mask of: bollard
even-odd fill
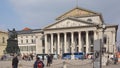
[[[66,63],[67,62],[63,61],[63,68],[67,68]]]

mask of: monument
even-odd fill
[[[7,42],[6,52],[9,54],[19,54],[20,50],[18,46],[17,33],[14,27],[13,30],[9,30],[8,28],[8,37],[9,35]]]

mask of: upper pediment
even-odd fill
[[[94,12],[90,10],[88,10],[81,8],[77,7],[67,12],[60,16],[55,19],[58,20],[69,17],[78,17],[85,16],[96,15],[97,13],[97,15],[101,13]]]
[[[46,27],[43,29],[48,29],[59,28],[63,28],[72,27],[85,26],[92,25],[93,23],[88,22],[77,19],[73,18],[65,18],[65,19],[58,21],[57,22]]]

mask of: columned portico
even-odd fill
[[[76,32],[67,32],[59,33],[61,32],[55,33],[45,34],[45,53],[49,53],[53,54],[56,53],[57,54],[68,53],[72,52],[70,53],[74,52],[72,53],[77,52],[84,52],[85,50],[85,53],[89,53],[91,51],[91,47],[94,47],[90,45],[94,45],[92,44],[94,43],[90,44],[90,41],[93,40],[89,38],[93,37],[95,41],[97,38],[96,32],[92,31],[91,32],[95,35],[91,36],[90,31],[78,31]],[[85,40],[82,41],[82,37],[84,39],[85,37]],[[49,41],[46,40],[50,39],[49,40]],[[81,33],[83,32],[83,34]],[[47,36],[48,35],[50,36]]]

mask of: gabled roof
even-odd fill
[[[69,19],[67,20],[71,20],[83,23],[91,25],[95,25],[95,23],[93,23],[82,20],[76,18],[70,17],[69,17],[59,20],[52,24],[47,26],[48,27],[43,28],[46,29],[59,23],[63,21]]]
[[[67,12],[60,16],[55,19],[58,20],[68,17],[79,17],[84,16],[97,15],[95,14],[100,15],[100,13],[96,12],[86,9],[78,7],[75,8]]]

